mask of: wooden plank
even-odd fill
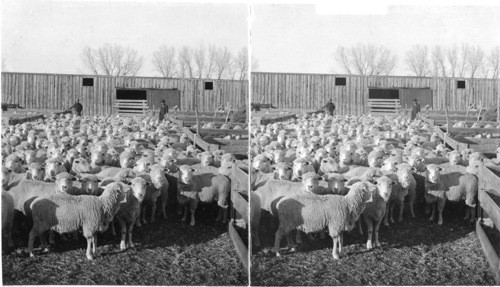
[[[219,145],[214,144],[210,144],[204,141],[198,136],[195,137],[195,135],[192,131],[185,127],[184,126],[183,131],[190,139],[192,141],[201,148],[205,151],[209,151],[211,152],[219,149]]]
[[[229,227],[228,228],[229,234],[234,246],[239,259],[243,266],[245,272],[249,277],[249,254],[248,249],[243,242],[234,227],[234,221],[231,220],[229,223]]]
[[[478,196],[481,208],[487,213],[494,224],[497,228],[500,228],[500,207],[492,198],[492,196],[497,196],[494,191],[485,189],[479,189],[478,194]]]
[[[248,130],[244,130],[224,129],[200,129],[200,133],[202,136],[213,135],[248,135]],[[191,130],[191,132],[195,132],[193,131]]]
[[[500,283],[500,262],[499,257],[485,233],[483,229],[479,220],[476,223],[476,233],[480,241],[483,251],[487,260],[489,264],[490,269],[495,279],[496,284],[499,285]]]

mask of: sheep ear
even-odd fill
[[[152,184],[150,182],[146,182],[146,186],[150,186]]]

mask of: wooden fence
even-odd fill
[[[116,114],[125,115],[130,114],[135,115],[142,114],[140,115],[145,115],[149,109],[149,107],[146,100],[115,100],[115,102],[113,106]]]
[[[374,115],[395,114],[399,113],[399,112],[401,108],[400,101],[397,99],[370,99],[366,101],[366,105],[368,109],[368,112]]]
[[[230,105],[234,110],[248,103],[248,81],[201,79],[184,79],[149,77],[123,77],[88,75],[46,74],[2,72],[2,102],[16,104],[26,108],[43,109],[57,109],[64,110],[72,106],[78,98],[83,106],[83,115],[104,115],[113,113],[113,103],[116,98],[116,89],[178,89],[180,92],[181,110],[189,109],[193,110],[195,101],[201,111],[214,111],[220,105]],[[83,78],[93,78],[92,86],[83,86]],[[213,82],[213,90],[205,89],[205,82]]]
[[[370,88],[431,88],[433,92],[433,109],[444,109],[447,104],[450,110],[466,110],[470,103],[480,103],[486,107],[496,106],[500,90],[500,80],[484,79],[431,78],[423,77],[379,76],[365,76],[318,74],[301,74],[267,73],[257,72],[252,74],[252,101],[271,104],[281,109],[285,108],[290,109],[316,109],[326,104],[327,100],[331,98],[336,106],[336,112],[340,114],[365,114],[365,105]],[[457,80],[464,80],[466,89],[457,89]],[[345,85],[336,85],[336,78],[345,78]]]

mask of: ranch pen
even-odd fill
[[[248,81],[232,80],[143,77],[87,75],[22,73],[2,72],[2,103],[17,104],[25,108],[64,110],[72,106],[78,98],[83,106],[83,115],[104,115],[116,112],[116,101],[143,102],[146,109],[158,109],[161,100],[165,99],[171,111],[175,105],[182,110],[194,110],[195,100],[200,111],[214,111],[220,105],[228,105],[233,109],[237,109],[247,104],[248,94]]]
[[[468,78],[447,78],[396,76],[368,76],[324,74],[282,73],[253,72],[251,76],[252,94],[252,102],[266,103],[282,109],[317,109],[325,105],[328,99],[332,98],[336,108],[336,112],[340,114],[360,115],[368,112],[367,101],[372,99],[379,100],[385,99],[398,100],[402,108],[411,108],[411,102],[413,98],[417,98],[423,109],[428,103],[430,109],[444,109],[447,105],[449,110],[466,110],[469,104],[480,104],[487,109],[498,104],[500,88],[500,80]]]

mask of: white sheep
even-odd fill
[[[380,247],[379,239],[378,234],[379,228],[382,221],[385,216],[387,209],[387,204],[391,196],[392,191],[393,187],[396,183],[387,176],[382,176],[376,180],[376,189],[373,195],[373,201],[366,204],[365,210],[363,212],[363,219],[367,226],[368,239],[367,240],[367,249],[369,250],[373,248],[372,237],[372,233],[374,238],[375,247]],[[360,234],[362,234],[361,220],[358,225]],[[371,184],[370,182],[365,184]]]
[[[190,225],[193,226],[195,225],[195,212],[199,202],[199,198],[196,184],[193,179],[193,175],[194,169],[187,165],[181,165],[179,168],[177,192],[177,199],[179,203],[183,210],[182,222],[185,222],[187,220],[187,216],[188,208],[191,214],[191,218]]]
[[[34,256],[33,251],[34,241],[36,237],[40,237],[42,242],[42,247],[47,245],[42,234],[48,230],[53,230],[60,233],[73,232],[82,227],[84,236],[87,240],[87,248],[86,255],[87,259],[92,260],[96,254],[97,242],[97,232],[101,232],[105,231],[119,209],[120,203],[126,202],[127,196],[127,191],[118,183],[113,183],[105,187],[103,194],[98,197],[87,195],[74,196],[63,194],[44,196],[39,197],[31,203],[31,207],[33,219],[33,227],[29,235],[28,249],[30,256]]]
[[[279,248],[282,237],[286,235],[289,246],[293,248],[293,242],[289,234],[292,230],[296,229],[308,233],[321,231],[327,227],[330,235],[333,240],[333,249],[332,254],[334,259],[339,259],[341,253],[343,232],[351,230],[365,208],[365,204],[372,201],[372,192],[366,184],[361,182],[353,185],[346,196],[333,195],[300,194],[283,197],[277,204],[277,211],[279,218],[279,227],[275,236],[275,244],[274,248],[277,256],[280,256]]]

